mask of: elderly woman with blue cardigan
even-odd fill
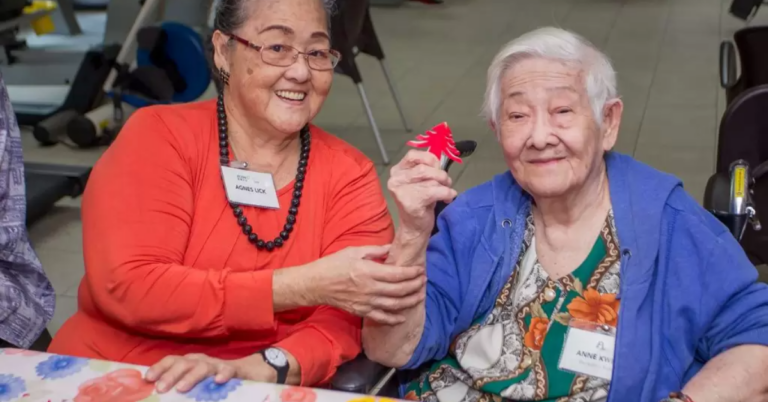
[[[414,151],[393,168],[389,186],[398,204],[400,224],[387,263],[402,265],[426,264],[425,302],[401,312],[404,322],[390,326],[365,319],[362,342],[369,357],[389,366],[416,371],[402,389],[405,398],[433,402],[546,401],[658,402],[664,400],[707,402],[759,401],[768,397],[768,286],[756,283],[757,272],[729,231],[685,192],[680,180],[613,151],[624,107],[617,94],[615,73],[607,57],[582,38],[561,29],[543,28],[517,38],[502,49],[489,67],[485,112],[500,142],[509,170],[459,196],[438,218],[439,233],[430,238],[435,201],[451,201],[456,194],[433,155]]]

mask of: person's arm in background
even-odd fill
[[[22,348],[29,348],[43,331],[53,315],[55,306],[55,293],[29,241],[26,226],[26,202],[23,158],[20,132],[4,81],[0,73],[0,163],[0,243],[0,340]]]
[[[707,362],[701,370],[684,386],[683,393],[688,395],[696,402],[747,402],[768,400],[768,378],[765,374],[768,370],[768,285],[756,282],[755,269],[731,234],[726,232],[721,235],[702,274],[704,282],[709,288],[705,290],[702,302],[702,311],[714,311],[716,315],[702,339],[697,352],[699,359]]]

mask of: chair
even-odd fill
[[[738,239],[752,262],[757,265],[768,262],[768,233],[758,230],[759,222],[753,219],[753,225],[747,225],[745,218],[731,215],[731,164],[740,160],[746,163],[751,169],[746,181],[750,188],[748,194],[758,214],[762,211],[768,211],[768,143],[768,116],[765,105],[768,105],[768,85],[762,85],[748,89],[735,98],[724,113],[720,126],[717,153],[716,172],[708,181],[702,206],[713,213],[727,225]]]
[[[357,358],[340,366],[331,384],[334,389],[347,392],[394,397],[398,397],[397,385],[392,380],[396,370],[388,368],[367,359],[362,352]],[[475,141],[468,140],[456,142],[456,147],[461,158],[469,157],[475,150],[477,145]],[[435,217],[448,205],[440,201],[435,208]],[[453,161],[449,161],[445,168],[447,172]],[[431,234],[437,233],[437,224]]]
[[[721,85],[726,91],[727,104],[729,104],[743,91],[759,85],[768,84],[768,26],[757,26],[739,30],[734,35],[734,43],[728,40],[722,42],[720,48],[720,77]],[[737,76],[737,56],[734,47],[738,49],[738,59],[741,69],[741,74]]]
[[[336,68],[336,72],[350,77],[356,86],[382,156],[384,164],[389,164],[389,159],[380,133],[374,118],[359,69],[355,60],[356,56],[360,53],[365,53],[378,59],[406,131],[411,131],[404,113],[398,92],[394,85],[391,73],[386,62],[384,54],[371,20],[369,2],[368,0],[340,0],[337,12],[332,16],[331,25],[332,44],[341,54],[341,60]]]

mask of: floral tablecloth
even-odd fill
[[[334,391],[244,381],[235,379],[223,384],[217,384],[210,378],[200,383],[187,393],[181,394],[174,391],[164,394],[156,394],[153,384],[144,381],[143,376],[148,367],[14,349],[0,349],[0,402],[18,401],[51,402],[214,402],[222,401],[237,402],[398,402],[391,399],[345,393]]]

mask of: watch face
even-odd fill
[[[265,351],[265,356],[268,361],[272,364],[279,367],[283,367],[287,365],[287,360],[285,354],[281,350],[274,348],[270,348]]]

